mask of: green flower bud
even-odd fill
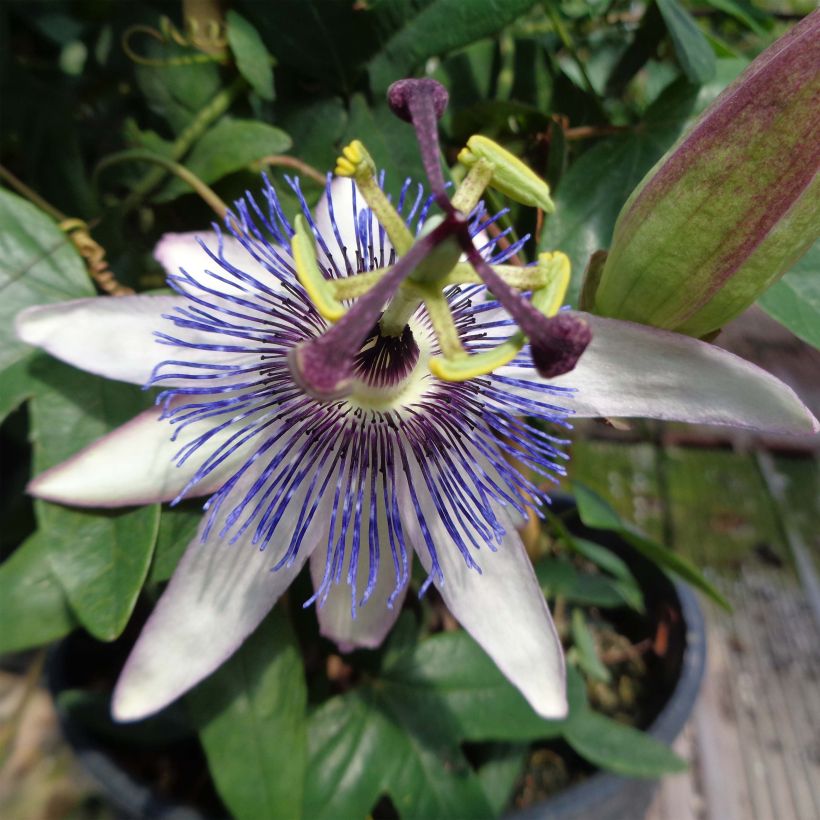
[[[698,337],[713,333],[751,304],[806,252],[820,232],[820,71],[820,13],[816,11],[760,55],[646,176],[622,209],[615,227],[612,246],[591,301],[594,313],[670,329]]]

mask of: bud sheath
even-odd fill
[[[699,337],[711,333],[744,310],[799,259],[820,232],[820,31],[820,12],[813,13],[759,56],[703,115],[694,127],[660,160],[627,201],[616,223],[612,246],[593,300],[595,313],[675,330]]]

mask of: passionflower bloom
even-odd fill
[[[120,506],[208,495],[204,520],[137,641],[115,690],[113,710],[119,720],[139,719],[165,706],[218,668],[257,626],[309,559],[321,632],[344,649],[378,646],[399,613],[416,557],[452,612],[541,716],[556,718],[566,713],[562,650],[541,591],[516,529],[525,514],[548,500],[526,473],[551,477],[564,471],[561,432],[572,416],[642,416],[795,431],[816,429],[816,421],[788,387],[756,367],[696,340],[629,323],[557,310],[568,278],[566,257],[549,253],[527,268],[503,264],[519,245],[503,250],[482,233],[489,220],[479,200],[492,163],[481,158],[452,198],[465,217],[430,217],[431,201],[441,202],[441,188],[427,199],[408,182],[394,208],[382,192],[364,148],[356,142],[347,148],[334,178],[312,214],[293,180],[303,211],[291,224],[271,186],[236,203],[225,232],[165,235],[155,251],[176,294],[87,299],[26,310],[18,319],[19,336],[72,364],[103,376],[158,388],[157,406],[32,481],[29,491],[41,498],[73,505]],[[520,329],[533,318],[511,296],[537,308],[542,324]],[[476,150],[504,161],[494,146],[478,144]],[[476,268],[493,281],[492,299]],[[445,227],[464,232],[454,244]],[[515,164],[506,168],[508,178],[522,172]]]

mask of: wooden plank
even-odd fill
[[[608,501],[624,519],[635,524],[650,537],[661,538],[664,531],[662,494],[658,486],[656,446],[648,443],[631,444],[580,438],[573,442],[570,469],[571,478],[584,483]]]
[[[669,448],[663,453],[663,470],[674,546],[698,565],[729,578],[736,577],[738,569],[745,560],[758,560],[765,563],[791,565],[791,556],[773,512],[770,497],[752,456],[724,450]]]

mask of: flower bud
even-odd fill
[[[616,223],[612,246],[591,302],[594,313],[670,329],[701,338],[715,331],[750,305],[806,252],[820,232],[820,141],[820,12],[814,12],[759,56],[645,177],[623,208]]]

